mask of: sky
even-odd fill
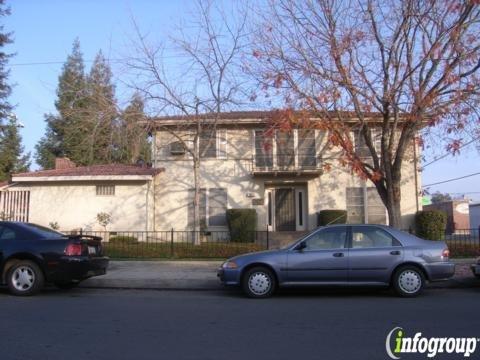
[[[4,19],[5,29],[13,32],[14,43],[6,49],[16,54],[10,61],[10,82],[15,84],[10,101],[16,105],[14,112],[25,127],[21,129],[26,151],[34,154],[34,147],[45,131],[44,113],[54,112],[55,92],[62,65],[70,51],[75,37],[79,38],[87,69],[100,48],[107,58],[119,59],[130,53],[130,40],[133,35],[132,18],[136,21],[141,30],[147,32],[156,40],[165,39],[182,18],[187,18],[192,5],[188,0],[40,0],[9,0],[12,14]],[[422,172],[422,183],[426,185],[474,173],[480,172],[480,157],[475,144],[463,148],[460,156],[445,158],[426,167]],[[480,175],[429,187],[429,192],[439,191],[451,193],[455,196],[465,195],[480,202]],[[124,69],[119,65],[112,62],[112,68],[117,86],[117,96],[120,100],[129,98],[129,90],[121,86]],[[442,149],[425,152],[427,162],[442,154]]]

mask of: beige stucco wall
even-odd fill
[[[252,205],[252,199],[266,199],[265,189],[270,182],[273,186],[284,183],[308,187],[308,229],[316,228],[316,213],[323,209],[346,209],[346,187],[361,186],[365,182],[352,174],[350,170],[340,165],[337,160],[338,152],[324,149],[325,139],[324,134],[317,132],[317,154],[332,164],[331,170],[316,178],[310,179],[300,176],[269,178],[270,179],[255,177],[251,174],[251,161],[253,154],[253,129],[226,129],[227,151],[227,159],[202,159],[200,176],[202,188],[226,188],[228,197],[227,208],[253,208],[257,210],[259,230],[266,228],[266,202],[262,205]],[[167,145],[175,138],[160,130],[156,134],[156,155],[155,166],[166,169],[156,180],[155,200],[156,204],[155,221],[156,230],[177,229],[187,229],[188,190],[193,188],[193,177],[192,160],[187,156],[170,156]],[[418,191],[415,187],[413,152],[403,164],[402,193],[401,207],[403,215],[403,227],[407,230],[412,224],[414,215],[417,210]]]
[[[85,230],[104,230],[96,221],[97,213],[104,212],[111,214],[112,222],[106,228],[111,231],[139,231],[150,230],[153,224],[153,192],[151,188],[151,181],[135,181],[121,182],[109,181],[108,184],[115,185],[115,196],[96,196],[96,184],[101,185],[101,182],[70,182],[62,182],[24,183],[9,188],[13,190],[30,190],[30,212],[29,221],[35,223],[46,226],[51,222],[57,222],[61,230],[69,230],[81,228]]]

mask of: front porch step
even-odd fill
[[[292,243],[297,240],[309,231],[278,231],[274,232],[269,232],[269,249],[277,249],[288,245]]]

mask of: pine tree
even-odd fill
[[[11,112],[12,108],[11,104],[8,102],[8,98],[11,92],[11,87],[8,83],[9,72],[6,68],[8,61],[12,54],[7,54],[4,50],[5,45],[12,43],[11,35],[13,34],[4,31],[4,26],[0,24],[0,129],[2,129],[2,125],[7,122],[6,120],[9,116]],[[10,15],[10,9],[7,7],[5,7],[5,0],[0,0],[0,18]]]
[[[112,73],[109,65],[102,52],[98,51],[87,79],[88,99],[88,106],[87,115],[84,121],[84,129],[88,129],[87,143],[84,163],[90,164],[97,163],[110,163],[114,161],[115,146],[116,148],[114,130],[118,115],[115,94],[115,87],[112,82]]]
[[[146,116],[144,112],[144,102],[138,94],[134,94],[128,106],[122,113],[117,129],[117,139],[118,147],[117,156],[118,162],[130,164],[133,164],[140,160],[146,162],[150,162],[151,158],[150,144],[148,140],[148,135],[143,122],[146,120]]]
[[[22,145],[22,139],[18,129],[18,125],[15,117],[10,117],[8,122],[4,128],[4,130],[0,136],[0,181],[7,180],[12,173],[24,172],[28,171],[30,164],[30,154],[23,155],[24,149]]]
[[[57,114],[45,114],[46,127],[46,131],[45,135],[36,146],[36,162],[43,168],[53,168],[55,157],[60,156],[67,156],[79,164],[84,156],[79,146],[85,142],[84,135],[83,122],[86,112],[88,100],[83,58],[80,48],[80,43],[77,38],[73,43],[72,52],[63,66],[59,79],[57,91],[57,99],[55,103]]]

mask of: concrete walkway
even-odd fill
[[[92,278],[81,283],[80,287],[95,288],[141,289],[173,290],[217,290],[223,289],[216,275],[217,268],[221,265],[221,261],[111,261],[106,275]],[[470,269],[470,264],[474,263],[475,259],[463,259],[454,261],[457,263],[455,276],[450,281],[429,284],[428,288],[459,288],[480,287],[480,281],[474,277]]]

